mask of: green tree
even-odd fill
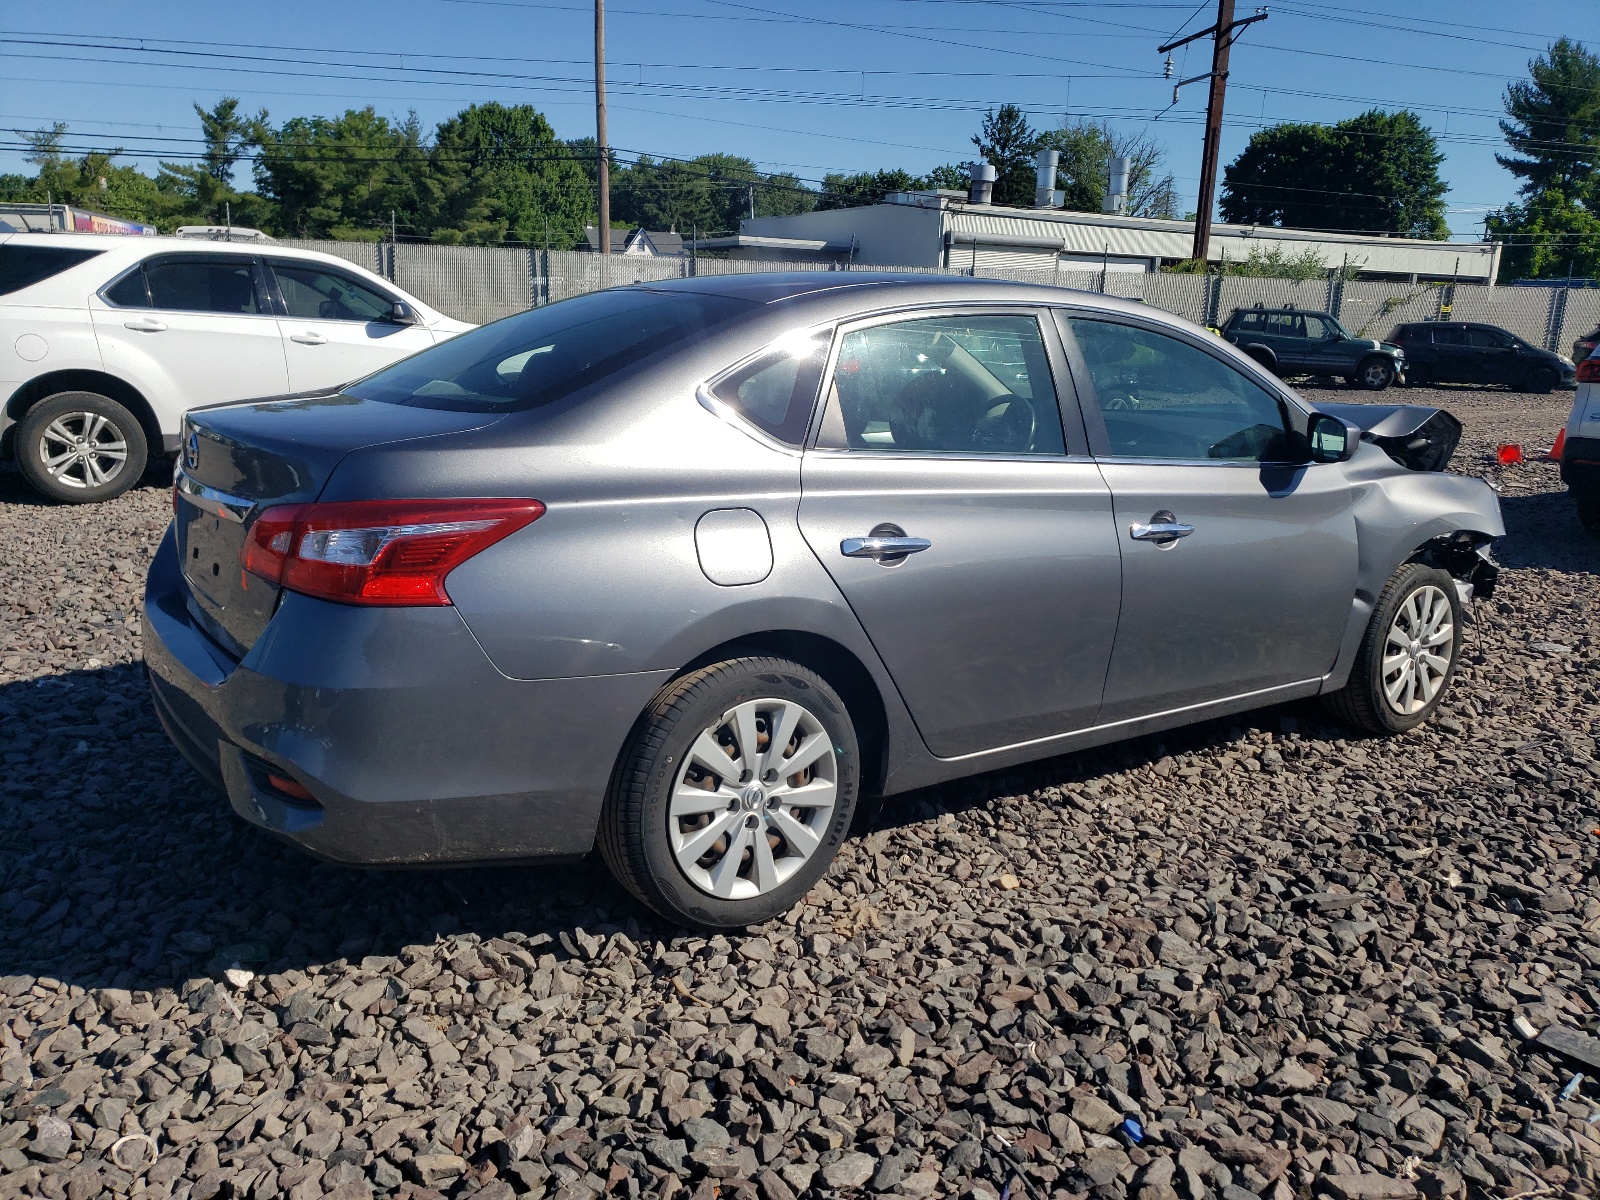
[[[1489,238],[1506,243],[1499,272],[1502,279],[1587,277],[1600,277],[1600,219],[1591,203],[1579,202],[1554,187],[1547,187],[1523,202],[1511,204],[1488,217]]]
[[[234,224],[251,225],[267,216],[259,196],[239,192],[233,187],[234,171],[249,149],[257,145],[268,128],[268,113],[264,108],[252,117],[241,113],[236,97],[224,97],[209,111],[194,103],[193,108],[200,121],[204,149],[197,164],[162,163],[157,180],[164,190],[186,197],[190,212],[207,224],[221,224],[230,217]]]
[[[989,110],[984,115],[979,133],[972,138],[984,160],[996,168],[997,176],[992,196],[995,204],[1031,208],[1035,193],[1034,155],[1039,147],[1039,135],[1029,124],[1021,109],[1013,104],[1004,104],[997,110]]]
[[[970,186],[970,170],[968,164],[960,163],[950,163],[936,167],[920,181],[922,186],[930,190],[951,190],[966,193]]]
[[[591,178],[571,147],[557,138],[547,119],[530,105],[506,106],[493,102],[471,106],[439,126],[429,156],[432,185],[414,188],[413,202],[422,210],[425,225],[432,228],[434,240],[489,244],[506,241],[543,244],[548,221],[550,244],[568,248],[582,239],[584,225],[594,222],[596,203]],[[402,179],[411,176],[402,154],[398,173]]]
[[[294,237],[378,240],[388,231],[390,211],[405,193],[399,166],[407,137],[418,137],[416,129],[396,126],[370,106],[334,117],[295,117],[276,129],[260,130],[260,151],[255,163],[257,190],[277,207],[273,232]],[[412,146],[414,165],[423,162],[420,144]]]
[[[613,172],[613,219],[624,223],[703,236],[736,232],[742,219],[750,217],[753,198],[755,216],[786,215],[810,210],[818,200],[793,174],[764,175],[749,158],[713,152],[690,160],[657,160],[645,154],[621,172]]]
[[[66,155],[62,145],[69,128],[61,122],[23,135],[30,148],[24,159],[37,167],[36,176],[8,175],[0,177],[0,198],[13,202],[66,204],[155,225],[167,232],[179,223],[185,198],[159,187],[158,182],[131,166],[118,166],[114,161],[122,150],[92,151],[75,158]]]
[[[1431,132],[1409,111],[1388,113],[1375,109],[1331,126],[1293,123],[1274,126],[1256,133],[1240,156],[1225,168],[1220,209],[1228,222],[1323,230],[1384,232],[1414,237],[1441,238],[1447,236],[1443,198],[1448,189],[1437,171],[1444,158]]]
[[[1600,171],[1600,60],[1580,43],[1562,37],[1529,63],[1529,79],[1516,81],[1508,87],[1504,103],[1508,118],[1499,124],[1514,155],[1497,155],[1497,161],[1520,180],[1520,192],[1531,197],[1553,189],[1572,199],[1593,200]]]
[[[881,202],[885,196],[893,192],[916,190],[926,186],[926,182],[899,168],[852,174],[831,173],[824,175],[822,193],[815,205],[820,209],[832,209],[853,207]]]

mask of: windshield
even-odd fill
[[[693,343],[734,318],[759,306],[754,302],[721,296],[629,288],[593,293],[520,314],[474,330],[396,364],[343,389],[350,396],[392,403],[463,411],[510,411],[548,404],[667,349]]]

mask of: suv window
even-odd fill
[[[1271,336],[1294,338],[1302,338],[1306,335],[1303,318],[1297,313],[1267,313],[1265,321],[1264,332]]]
[[[404,405],[465,411],[513,411],[545,405],[644,362],[661,351],[698,342],[720,326],[759,307],[754,301],[719,295],[627,288],[592,293],[512,316],[468,332],[408,358],[343,389],[346,395]]]
[[[847,333],[841,341],[819,445],[839,449],[938,453],[1065,455],[1059,408],[1038,320],[1031,315],[998,314],[928,317],[872,326]]]
[[[1389,340],[1397,343],[1408,344],[1428,344],[1431,340],[1432,330],[1430,326],[1422,325],[1402,325],[1391,336]]]
[[[315,264],[272,258],[270,261],[288,317],[296,318],[366,322],[388,318],[394,302],[392,298],[344,273]]]
[[[10,294],[49,278],[100,254],[101,250],[55,247],[0,245],[0,295]]]
[[[1236,312],[1232,325],[1235,329],[1243,331],[1261,331],[1264,327],[1264,314],[1259,311],[1247,311],[1245,312]]]
[[[1305,336],[1313,340],[1323,340],[1333,335],[1333,331],[1329,323],[1320,317],[1306,314],[1303,318]]]
[[[722,378],[711,388],[712,394],[761,429],[781,441],[798,447],[804,440],[830,340],[826,334],[800,338],[782,340],[747,365]]]
[[[1281,461],[1287,458],[1289,428],[1284,404],[1234,368],[1187,342],[1142,328],[1102,320],[1074,318],[1069,322],[1087,365],[1106,432],[1110,455],[1121,457],[1192,460]]]
[[[147,261],[143,268],[151,306],[158,309],[237,314],[254,314],[264,312],[256,289],[253,262],[247,258],[203,258],[194,255],[161,260]]]
[[[1459,326],[1439,326],[1434,329],[1433,341],[1435,345],[1465,346],[1469,344],[1466,328]]]

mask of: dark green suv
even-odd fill
[[[1380,392],[1395,382],[1405,368],[1405,355],[1399,346],[1372,339],[1353,337],[1336,319],[1327,313],[1291,308],[1237,308],[1220,328],[1221,335],[1279,376],[1306,375],[1343,377],[1353,386]]]

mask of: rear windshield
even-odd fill
[[[348,395],[398,404],[463,411],[510,411],[548,404],[660,352],[696,342],[714,329],[760,305],[731,297],[638,289],[620,289],[589,294],[498,321],[416,355],[343,389]]]
[[[102,250],[59,247],[0,245],[0,295],[10,294],[42,281],[100,254]]]

